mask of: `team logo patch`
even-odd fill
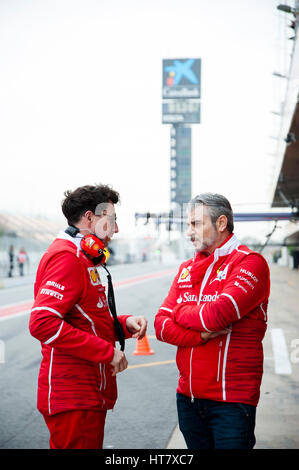
[[[191,266],[186,267],[188,268],[183,268],[183,269],[179,277],[178,282],[178,283],[187,282],[191,282],[190,275]]]
[[[217,270],[217,274],[216,278],[213,279],[210,283],[210,284],[215,281],[221,281],[225,279],[226,279],[227,275],[228,268],[229,264],[223,269],[221,271],[220,268]]]
[[[101,284],[101,280],[97,270],[95,267],[91,267],[89,268],[88,269],[90,278],[92,285],[96,286]]]
[[[108,306],[107,301],[107,299],[103,297],[102,298],[100,295],[99,300],[97,304],[97,307],[101,309],[101,308],[106,307]]]

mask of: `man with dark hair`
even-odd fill
[[[99,204],[109,203],[116,204],[119,202],[119,194],[107,185],[101,185],[95,186],[88,185],[77,188],[75,191],[64,191],[65,198],[62,203],[62,211],[70,226],[77,223],[85,212],[85,211],[90,210],[96,214],[96,209]]]
[[[31,334],[42,343],[42,359],[38,383],[38,409],[42,414],[50,432],[50,448],[102,448],[103,442],[106,411],[113,408],[117,397],[116,374],[126,369],[128,364],[124,352],[115,347],[115,341],[119,340],[123,347],[124,338],[134,337],[140,339],[145,335],[147,324],[145,317],[124,315],[117,316],[108,290],[108,300],[99,274],[100,266],[104,259],[93,255],[88,249],[97,246],[95,253],[99,253],[98,248],[102,246],[104,254],[109,242],[118,229],[114,205],[119,201],[119,194],[106,185],[80,187],[73,191],[67,191],[62,206],[62,210],[69,223],[67,230],[59,234],[42,258],[38,268],[34,290],[35,300],[31,313],[29,327]]]
[[[156,336],[160,340],[177,346],[177,364],[180,372],[177,393],[177,408],[180,429],[184,436],[188,448],[197,449],[252,449],[256,443],[254,434],[256,409],[259,399],[263,367],[263,352],[262,341],[267,327],[267,308],[270,289],[270,279],[268,265],[263,257],[240,243],[234,234],[233,214],[230,204],[226,198],[218,194],[204,193],[191,200],[188,210],[188,234],[195,248],[194,258],[182,263],[167,296],[158,311],[155,321]]]

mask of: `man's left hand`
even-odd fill
[[[141,316],[132,316],[127,318],[126,322],[126,326],[129,332],[132,333],[132,337],[134,338],[141,339],[145,336],[147,327],[147,323],[148,323],[145,317]]]

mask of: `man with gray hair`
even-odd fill
[[[188,206],[188,234],[195,250],[194,258],[182,263],[169,291],[155,318],[156,339],[178,346],[176,359],[180,375],[177,390],[177,408],[180,429],[184,436],[188,449],[252,449],[255,444],[255,419],[263,370],[263,352],[262,341],[267,327],[267,308],[270,291],[270,278],[268,265],[263,257],[240,243],[234,234],[233,213],[229,202],[223,195],[204,193],[191,200]]]

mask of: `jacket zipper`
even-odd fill
[[[104,364],[103,368],[104,382],[104,391],[106,388],[106,370],[105,372],[106,365]]]
[[[101,392],[102,388],[102,384],[103,380],[102,375],[102,364],[99,364],[100,378],[100,382],[99,389]]]
[[[221,359],[222,347],[222,339],[219,344],[219,348],[218,363],[217,381],[218,382],[219,382],[220,370]]]
[[[100,383],[99,390],[101,391],[106,389],[106,377],[105,368],[105,364],[104,364],[102,369],[102,364],[99,364],[100,378]],[[105,400],[106,399],[102,398],[103,399],[102,408],[104,408],[105,404]]]
[[[104,364],[99,364],[100,378],[100,383],[99,390],[101,391],[106,389],[106,365]]]
[[[210,266],[208,267],[201,285],[199,297],[198,301],[198,305],[200,305],[201,301],[202,293],[204,289],[206,284],[215,264],[218,260],[219,258],[218,251],[215,250],[214,255],[214,259]],[[191,351],[190,362],[190,371],[189,384],[191,397],[191,401],[193,404],[194,400],[194,396],[192,392],[191,380],[192,374],[192,359],[193,351],[193,347]]]
[[[193,350],[194,348],[191,349],[190,360],[190,371],[189,382],[191,398],[191,401],[193,404],[194,400],[194,396],[192,390],[191,380],[192,378],[192,360]]]

